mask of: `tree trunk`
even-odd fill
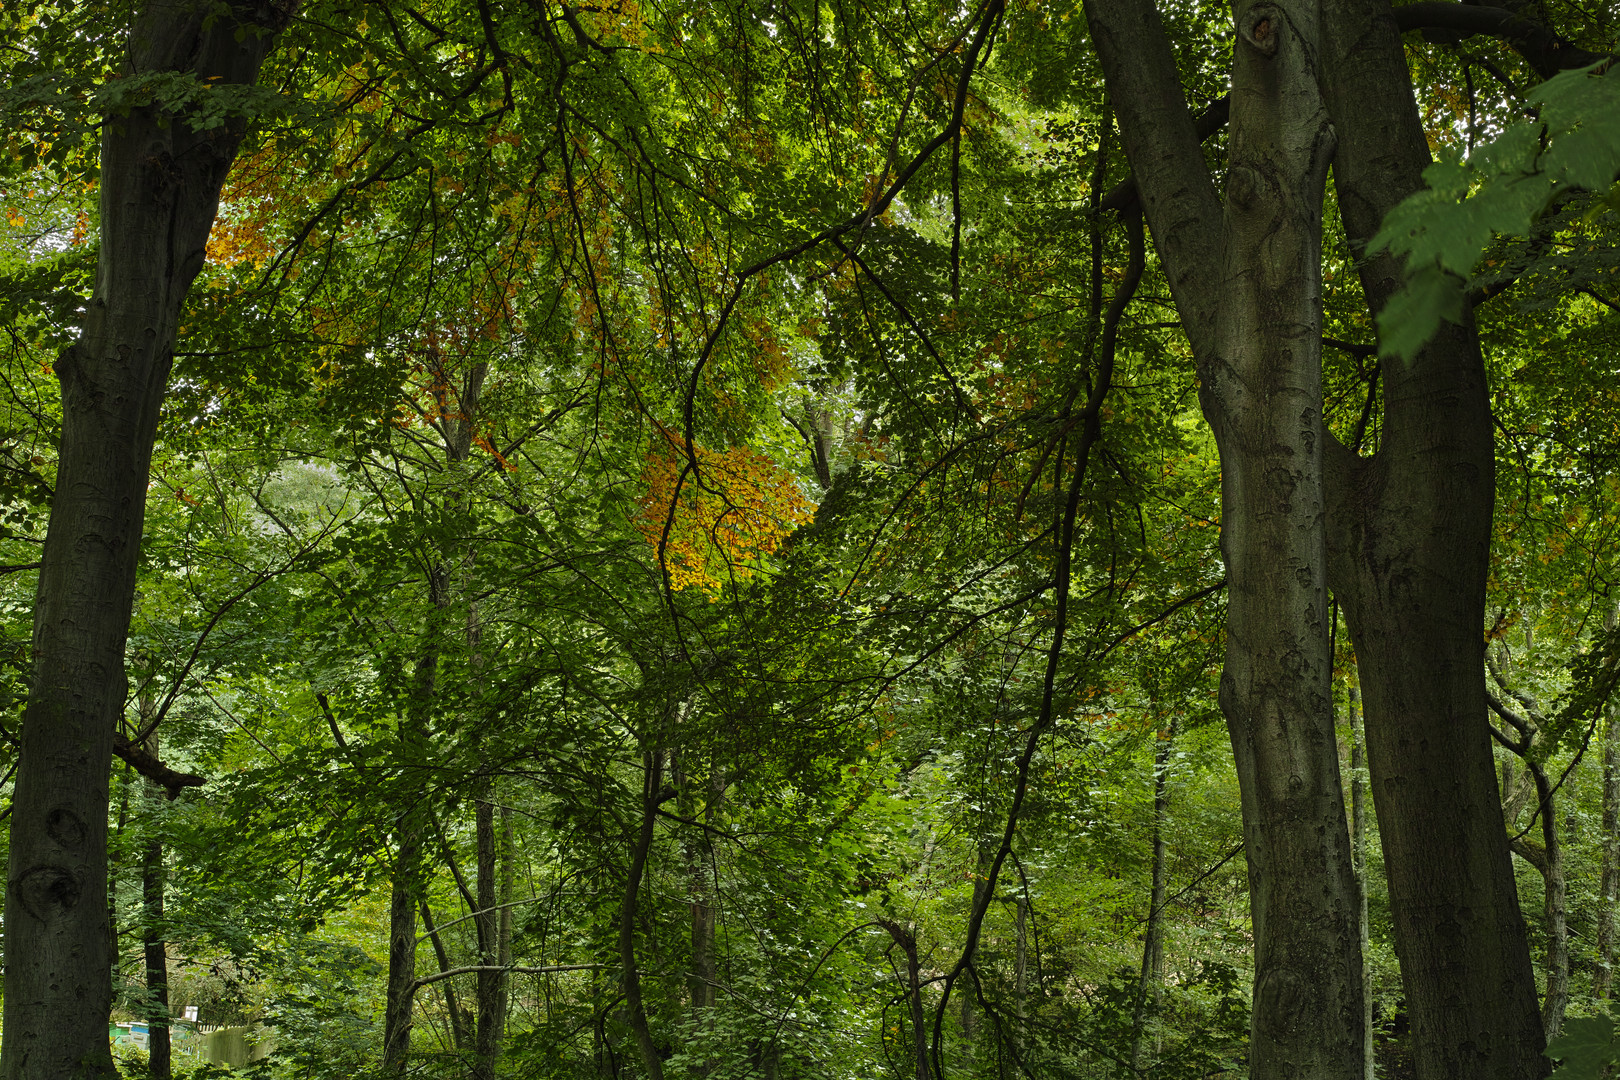
[[[103,125],[100,170],[100,244],[95,285],[78,339],[58,359],[63,421],[58,472],[34,609],[33,672],[22,728],[11,819],[5,914],[4,1040],[0,1073],[9,1080],[115,1076],[108,1040],[110,944],[106,914],[108,781],[114,729],[126,696],[124,652],[131,611],[151,454],[184,298],[202,263],[220,192],[245,125],[238,117],[209,131],[195,132],[184,118],[139,105]],[[198,2],[149,3],[132,27],[128,72],[171,71],[225,84],[252,84],[285,12],[270,4]]]
[[[143,946],[145,965],[146,1002],[145,1014],[149,1033],[149,1075],[156,1080],[169,1080],[172,1071],[171,1057],[169,993],[167,974],[166,933],[164,927],[164,857],[162,840],[156,821],[148,823],[153,832],[147,841],[143,854],[142,872],[143,916]],[[146,787],[149,814],[156,815],[162,796],[162,788],[148,780]],[[158,755],[157,738],[153,735],[148,737],[145,748],[155,759]]]
[[[908,1005],[913,1047],[916,1080],[931,1080],[933,1073],[927,1033],[926,1012],[923,1005],[921,987],[921,971],[915,936],[911,929],[891,920],[880,918],[879,923],[890,935],[895,945],[899,946],[905,958],[905,992]]]
[[[420,874],[420,838],[415,827],[401,815],[401,826],[397,838],[390,909],[389,960],[384,1022],[383,1071],[404,1073],[408,1058],[412,1025],[416,952],[417,880]]]
[[[1220,690],[1240,782],[1254,930],[1256,975],[1250,1049],[1251,1077],[1360,1080],[1362,1045],[1361,961],[1356,930],[1356,894],[1334,728],[1328,645],[1320,371],[1320,243],[1322,183],[1335,140],[1317,91],[1318,11],[1314,0],[1237,4],[1227,201],[1222,218],[1159,13],[1147,0],[1087,0],[1086,11],[1149,224],[1199,366],[1202,404],[1216,436],[1223,471],[1222,544],[1228,580],[1227,650]]]
[[[640,889],[652,847],[662,782],[663,754],[659,748],[644,754],[644,787],[641,825],[633,848],[620,915],[620,955],[626,1019],[636,1039],[648,1080],[663,1080],[663,1063],[652,1037],[645,1010],[635,944],[635,929],[638,913]]]
[[[475,825],[478,910],[474,919],[479,949],[479,965],[502,966],[501,923],[504,912],[500,910],[499,870],[500,856],[495,819],[492,785],[487,779],[481,782],[482,792],[475,806]],[[477,1041],[473,1075],[475,1080],[493,1080],[504,1034],[507,972],[498,970],[481,970],[476,973],[477,1001]]]
[[[1014,987],[1016,1008],[1017,1030],[1021,1037],[1023,1022],[1026,1018],[1026,1002],[1028,977],[1027,930],[1028,901],[1021,892],[1016,901],[1015,928],[1016,941],[1015,947]]]
[[[473,1041],[468,1037],[466,1024],[463,1019],[460,1003],[454,989],[452,979],[445,979],[435,984],[444,994],[451,1032],[453,1048],[458,1052],[468,1049]],[[440,972],[449,970],[451,966],[443,940],[436,928],[428,902],[424,900],[418,905],[424,930],[434,950]]]
[[[502,805],[500,809],[500,882],[499,899],[501,906],[497,929],[497,963],[504,968],[512,965],[513,904],[516,884],[514,837],[511,806]],[[498,1000],[498,1010],[503,1040],[511,1009],[511,985],[509,975],[501,984]]]
[[[1494,490],[1492,430],[1482,361],[1472,329],[1448,324],[1416,360],[1382,367],[1384,411],[1380,446],[1370,459],[1334,443],[1329,450],[1330,575],[1356,651],[1369,759],[1418,1080],[1525,1080],[1547,1073],[1528,946],[1508,855],[1487,726],[1482,637]],[[1333,165],[1340,212],[1353,250],[1361,250],[1394,204],[1420,187],[1429,152],[1412,94],[1405,55],[1387,0],[1325,0],[1324,87],[1340,143]],[[1370,311],[1376,313],[1398,285],[1398,266],[1383,256],[1359,264]]]
[[[1556,823],[1554,793],[1544,768],[1532,761],[1536,779],[1544,846],[1544,911],[1547,924],[1547,949],[1545,963],[1545,993],[1542,1005],[1542,1026],[1548,1041],[1560,1033],[1570,994],[1570,962],[1567,911],[1567,891],[1562,848]]]
[[[1555,803],[1552,786],[1544,768],[1538,763],[1527,758],[1526,765],[1538,798],[1537,818],[1541,828],[1543,843],[1538,846],[1522,837],[1510,838],[1511,849],[1533,867],[1543,879],[1544,891],[1543,909],[1547,938],[1544,962],[1545,986],[1541,1010],[1541,1020],[1546,1039],[1551,1040],[1559,1033],[1569,998],[1570,967],[1567,916],[1567,890],[1561,845],[1554,818]]]
[[[1131,1068],[1140,1073],[1146,1016],[1150,1000],[1155,1001],[1163,979],[1163,913],[1167,890],[1167,848],[1165,836],[1169,805],[1168,771],[1175,733],[1174,729],[1163,734],[1156,742],[1154,758],[1154,790],[1150,898],[1143,939],[1143,952],[1133,1026]]]
[[[1361,1079],[1361,962],[1356,931],[1356,901],[1332,707],[1323,520],[1319,286],[1322,183],[1335,140],[1315,88],[1317,11],[1313,1],[1238,4],[1224,242],[1224,300],[1215,319],[1215,358],[1206,366],[1201,395],[1219,447],[1223,472],[1222,543],[1228,578],[1227,647],[1220,691],[1240,780],[1255,941],[1255,986],[1250,1048],[1250,1076]]]
[[[109,978],[115,994],[120,978],[120,958],[117,902],[118,894],[120,840],[127,826],[133,771],[127,761],[123,766],[119,782],[120,799],[118,815],[109,847],[107,910],[109,940],[112,946],[109,950]]]
[[[1606,709],[1602,751],[1603,768],[1601,873],[1595,971],[1593,981],[1593,995],[1599,998],[1611,997],[1619,926],[1617,922],[1617,904],[1620,900],[1620,708],[1611,703]],[[1606,629],[1613,633],[1615,626],[1615,611],[1611,609],[1605,621]]]
[[[1359,686],[1353,682],[1348,691],[1348,705],[1351,740],[1350,768],[1351,774],[1351,818],[1352,858],[1358,893],[1358,937],[1362,954],[1363,1018],[1363,1056],[1364,1080],[1375,1080],[1375,1060],[1373,1040],[1371,969],[1369,957],[1370,941],[1367,867],[1366,863],[1367,779],[1364,728],[1361,711]]]
[[[389,960],[385,998],[382,1072],[405,1072],[410,1049],[416,972],[417,937],[416,918],[422,891],[422,837],[427,811],[420,792],[402,784],[407,802],[396,814],[395,851],[390,904]],[[417,661],[411,699],[406,717],[401,720],[399,734],[401,756],[407,770],[426,753],[427,725],[437,685],[440,654],[437,626],[429,626],[423,654]],[[430,594],[437,607],[445,589],[443,573],[436,569],[431,573]]]
[[[973,957],[974,963],[964,968],[961,989],[960,1024],[962,1039],[961,1066],[972,1073],[984,1057],[980,1044],[983,1034],[979,1002],[981,988],[978,977],[977,957]],[[993,833],[981,833],[976,844],[975,867],[973,877],[974,885],[971,910],[987,909],[989,902],[986,895],[991,889],[990,875],[1001,837]]]

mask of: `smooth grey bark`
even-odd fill
[[[1335,140],[1316,83],[1318,12],[1314,2],[1241,4],[1237,7],[1221,307],[1217,314],[1214,356],[1203,367],[1202,401],[1215,433],[1222,464],[1222,547],[1228,579],[1227,647],[1220,691],[1240,780],[1255,940],[1255,990],[1250,1042],[1251,1077],[1361,1077],[1361,960],[1356,929],[1357,904],[1338,761],[1331,696],[1322,471],[1320,254],[1322,189]]]
[[[1484,728],[1480,636],[1493,489],[1490,421],[1477,345],[1470,330],[1450,327],[1412,366],[1384,372],[1383,444],[1372,459],[1361,459],[1325,437],[1324,485],[1333,587],[1343,603],[1360,662],[1369,755],[1409,1007],[1413,1017],[1420,1079],[1536,1077],[1546,1073],[1528,951],[1513,889]],[[1086,6],[1144,206],[1189,338],[1202,366],[1214,350],[1211,329],[1231,298],[1212,253],[1221,250],[1207,223],[1214,200],[1158,15],[1148,3],[1094,0]],[[1350,241],[1363,245],[1390,206],[1419,186],[1426,153],[1395,24],[1387,5],[1369,0],[1324,0],[1321,64],[1311,81],[1321,86],[1336,131],[1335,184]],[[1389,260],[1371,260],[1361,268],[1370,306],[1380,308],[1395,280]],[[1229,437],[1222,446],[1223,467],[1243,456]],[[1229,175],[1229,199],[1248,184],[1235,167]]]
[[[1322,190],[1335,141],[1318,88],[1319,12],[1314,0],[1236,4],[1227,201],[1220,211],[1158,12],[1145,0],[1087,0],[1086,12],[1148,220],[1199,367],[1202,405],[1216,436],[1223,469],[1222,546],[1228,581],[1227,649],[1220,690],[1240,782],[1255,939],[1256,976],[1250,1047],[1251,1077],[1361,1079],[1362,990],[1356,897],[1338,763],[1330,685],[1320,383],[1320,251]]]
[[[1383,365],[1381,442],[1372,457],[1361,457],[1334,441],[1328,448],[1330,582],[1343,608],[1357,658],[1369,762],[1418,1080],[1527,1080],[1547,1073],[1530,956],[1507,850],[1485,712],[1482,633],[1494,493],[1493,437],[1482,358],[1471,326],[1447,325],[1414,362]],[[1325,0],[1324,89],[1338,137],[1333,180],[1351,250],[1363,248],[1391,207],[1419,187],[1429,159],[1397,26],[1386,0]],[[1400,281],[1394,261],[1382,256],[1358,264],[1370,312],[1379,311]]]
[[[202,264],[221,189],[247,123],[237,116],[215,129],[194,132],[185,118],[140,105],[104,124],[100,165],[100,243],[95,284],[78,340],[58,357],[63,423],[57,478],[36,596],[30,691],[24,715],[11,819],[5,914],[4,1039],[0,1072],[7,1080],[116,1076],[107,1037],[111,954],[106,899],[108,786],[114,731],[126,697],[125,655],[152,449],[184,299]],[[275,3],[152,2],[145,5],[133,24],[125,74],[172,70],[227,86],[252,84],[287,10]]]

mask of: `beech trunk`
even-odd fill
[[[1381,442],[1372,457],[1360,457],[1334,442],[1329,451],[1331,583],[1344,609],[1358,664],[1369,763],[1418,1080],[1527,1080],[1547,1073],[1530,956],[1509,859],[1487,723],[1483,645],[1484,609],[1494,495],[1492,427],[1483,365],[1473,328],[1449,324],[1414,362],[1383,365]],[[1339,140],[1333,171],[1341,216],[1353,249],[1364,247],[1393,205],[1420,187],[1429,156],[1410,84],[1404,50],[1387,0],[1324,0],[1328,29],[1324,42],[1324,87]],[[1380,310],[1398,283],[1398,267],[1388,258],[1365,259],[1359,268],[1370,311]]]
[[[154,106],[141,106],[104,124],[100,168],[100,244],[95,285],[78,339],[55,364],[62,389],[63,428],[57,479],[36,596],[30,691],[23,719],[11,820],[5,915],[4,1040],[0,1071],[9,1080],[116,1076],[107,1038],[111,953],[107,919],[107,810],[113,732],[128,693],[124,657],[143,522],[150,460],[184,299],[203,261],[220,191],[246,125],[240,118],[204,132]],[[224,84],[252,84],[285,12],[272,4],[179,2],[147,4],[132,26],[126,74],[168,70]]]
[[[1222,546],[1228,581],[1227,649],[1220,690],[1240,782],[1255,942],[1255,982],[1249,1062],[1251,1077],[1361,1080],[1362,986],[1355,883],[1339,772],[1330,683],[1320,358],[1321,194],[1335,139],[1318,88],[1321,13],[1315,0],[1236,4],[1229,157],[1224,212],[1209,177],[1159,13],[1144,0],[1088,0],[1086,9],[1140,196],[1199,367],[1202,405],[1216,436],[1222,467]]]

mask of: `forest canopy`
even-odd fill
[[[22,0],[0,8],[0,791],[8,857],[0,1066],[4,1080],[217,1076],[757,1080],[898,1078],[1596,1080],[1620,1061],[1609,1002],[1620,943],[1620,548],[1617,188],[1620,142],[1613,12],[1554,1],[1237,0],[1232,6],[1103,0],[929,6],[844,0],[337,3],[324,0]]]

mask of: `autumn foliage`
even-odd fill
[[[689,460],[685,446],[677,433],[661,429],[643,472],[644,492],[636,524],[648,542],[660,551],[671,589],[680,590],[696,586],[714,595],[728,582],[750,577],[762,559],[777,550],[785,537],[814,514],[815,504],[806,498],[797,479],[764,455],[744,446],[719,451],[695,446],[696,462]]]

